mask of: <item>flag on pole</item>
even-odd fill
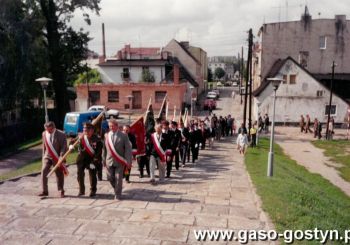
[[[166,102],[166,107],[165,120],[168,120],[168,113],[169,105],[169,101]]]
[[[144,126],[145,128],[146,134],[150,134],[154,132],[155,122],[155,120],[152,105],[153,104],[149,103],[146,113],[144,122]]]
[[[188,119],[188,110],[189,109],[185,108],[184,123],[184,127],[186,127],[186,129],[189,125],[187,124],[189,124]]]
[[[132,133],[134,135],[136,139],[137,151],[135,155],[144,155],[146,151],[145,146],[145,138],[146,132],[144,123],[144,119],[145,118],[141,117],[130,125],[130,133]]]
[[[159,112],[158,115],[157,119],[161,121],[164,120],[166,120],[166,115],[167,99],[167,93],[164,98]]]
[[[176,104],[174,107],[174,112],[172,121],[175,121],[176,119]]]

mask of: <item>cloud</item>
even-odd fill
[[[334,18],[334,14],[343,14],[350,11],[348,0],[337,0],[336,3],[328,0],[239,0],[129,0],[125,1],[119,0],[102,0],[100,16],[92,16],[92,26],[87,26],[83,23],[82,14],[78,10],[72,23],[75,28],[82,27],[90,32],[90,36],[94,39],[90,42],[89,47],[97,52],[101,52],[102,41],[101,24],[105,22],[107,54],[111,55],[128,43],[134,46],[140,46],[160,47],[165,45],[173,38],[180,40],[189,40],[191,44],[202,47],[210,56],[217,55],[235,55],[240,51],[242,46],[247,46],[247,32],[251,27],[255,35],[263,23],[285,21],[288,15],[288,20],[298,20],[304,10],[305,2],[307,2],[310,13],[314,18]]]

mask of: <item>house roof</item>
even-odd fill
[[[123,53],[127,53],[131,55],[149,56],[152,56],[159,55],[159,52],[161,48],[157,47],[135,47],[133,48],[129,46],[131,45],[126,45],[125,47],[118,51],[119,52]]]
[[[193,59],[196,63],[201,64],[190,52],[190,51],[179,42],[177,40],[173,39],[189,56]]]
[[[185,67],[179,60],[178,58],[174,57],[170,57],[170,60],[171,58],[173,64],[178,64],[180,67],[180,79],[186,79],[189,83],[195,87],[198,87],[199,85],[195,80],[190,73]]]
[[[108,60],[97,65],[100,66],[163,66],[167,64],[168,62],[168,60],[156,59],[158,60],[152,59],[133,59],[129,60]]]
[[[286,59],[282,60],[278,59],[275,63],[271,68],[268,74],[264,79],[262,83],[253,93],[253,94],[255,97],[260,95],[266,88],[269,84],[271,82],[266,79],[270,77],[275,77],[278,73],[284,64],[289,60],[290,60],[302,70],[308,74],[310,76],[323,87],[327,90],[329,91],[328,87],[327,87],[316,78],[318,77],[316,77],[303,67],[295,60],[291,57],[289,55]],[[338,94],[333,90],[333,94],[334,94],[338,97],[347,102],[347,99],[342,96],[341,96]]]

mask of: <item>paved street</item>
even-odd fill
[[[241,157],[235,149],[232,138],[227,138],[220,142],[215,142],[214,149],[201,151],[198,163],[190,164],[185,168],[173,172],[173,177],[161,184],[154,186],[150,185],[148,178],[139,179],[136,173],[136,168],[132,169],[131,184],[124,183],[124,200],[120,201],[113,200],[113,192],[108,182],[104,180],[98,183],[98,194],[96,198],[77,197],[78,191],[75,166],[70,167],[71,175],[65,179],[66,198],[59,198],[56,189],[56,182],[55,177],[51,177],[49,181],[50,198],[41,199],[35,195],[40,191],[40,176],[22,178],[16,182],[8,181],[0,186],[0,244],[197,244],[192,230],[205,229],[273,229],[268,224],[266,217],[259,207],[259,201],[255,194]],[[234,108],[228,106],[232,98],[222,98],[218,105],[225,104],[224,110],[214,112],[224,115]],[[214,244],[227,244],[222,241]],[[88,178],[84,183],[88,184]]]

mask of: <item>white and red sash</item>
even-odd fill
[[[110,151],[113,158],[120,164],[124,167],[128,168],[128,164],[129,165],[126,159],[118,154],[113,144],[112,137],[113,133],[114,132],[110,131],[107,136],[106,139],[106,144],[108,147]]]
[[[171,150],[168,150],[164,151],[156,135],[156,133],[154,133],[151,135],[151,139],[155,149],[160,158],[161,161],[164,162],[166,161],[166,155],[170,155],[171,154]]]
[[[45,145],[52,159],[55,164],[59,161],[59,156],[52,144],[50,140],[50,134],[46,131],[45,130],[45,134],[44,141]],[[63,163],[61,163],[60,167],[59,167],[65,176],[67,176],[69,173],[67,168],[65,164]]]
[[[88,141],[87,135],[84,135],[81,140],[83,146],[85,150],[89,155],[90,157],[94,157],[95,153],[95,151],[90,144],[89,139]]]

